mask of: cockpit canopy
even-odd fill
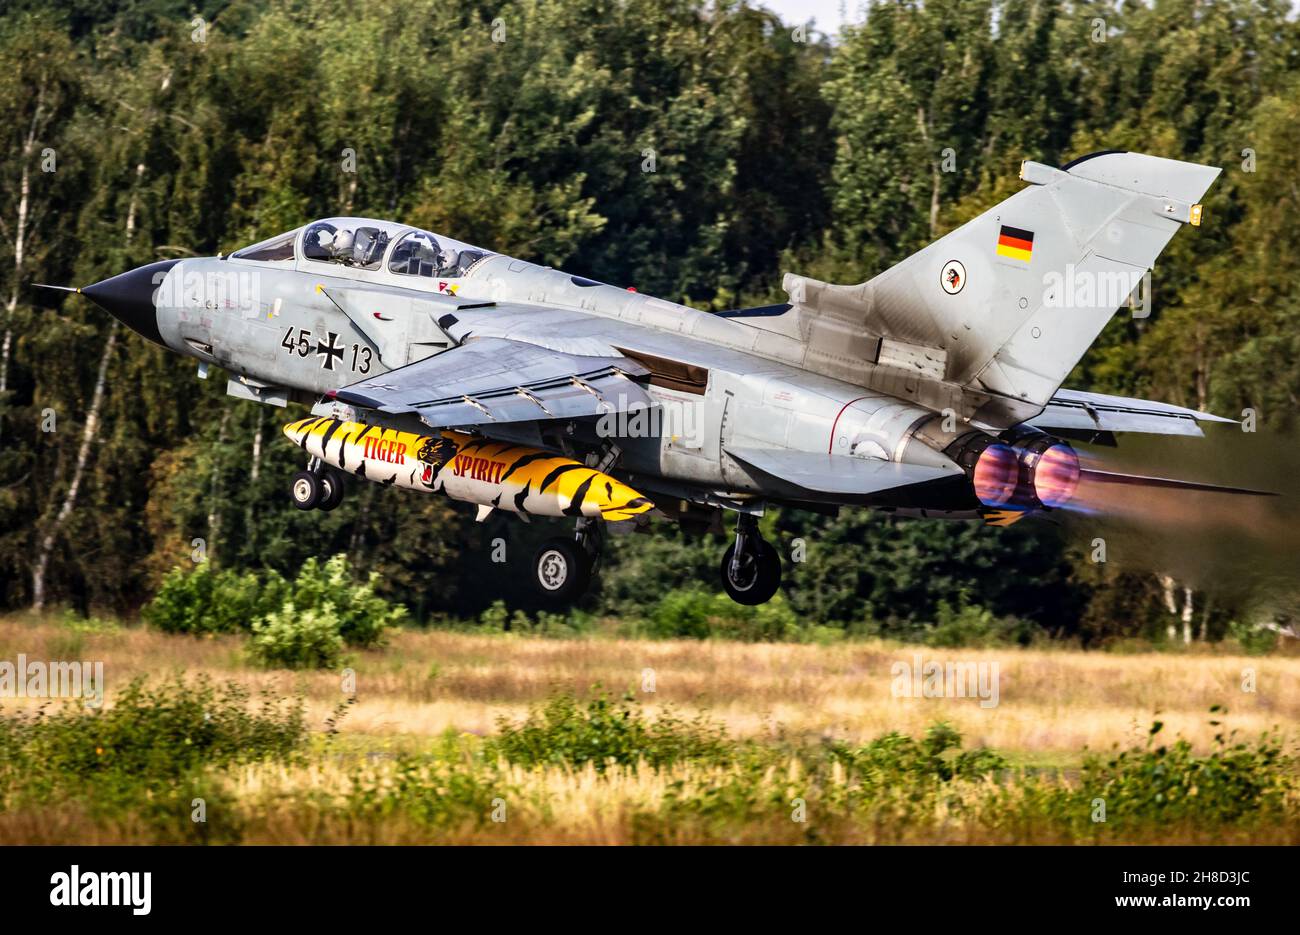
[[[265,262],[294,261],[299,256],[310,261],[334,264],[367,271],[387,270],[391,274],[426,277],[457,278],[465,275],[471,267],[493,253],[447,237],[389,222],[362,218],[331,218],[321,220],[242,249],[233,254],[233,258]]]
[[[335,218],[315,222],[307,226],[302,241],[303,255],[306,259],[333,263],[369,270],[378,270],[390,241],[398,235],[402,227],[384,222],[347,218]]]
[[[457,278],[466,274],[470,268],[492,253],[445,237],[438,237],[425,231],[413,230],[401,236],[388,261],[388,271],[398,274],[429,277]]]

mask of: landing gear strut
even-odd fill
[[[742,512],[738,518],[735,542],[727,550],[723,557],[720,568],[724,588],[733,601],[746,606],[760,605],[771,599],[779,588],[782,571],[778,552],[758,533],[756,516]]]
[[[294,505],[301,510],[319,509],[325,511],[333,510],[342,503],[344,492],[344,486],[342,474],[322,464],[319,459],[311,458],[306,470],[295,473],[291,483],[290,492]]]

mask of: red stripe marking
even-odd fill
[[[1005,235],[999,236],[999,244],[1027,251],[1032,251],[1033,242]]]
[[[864,396],[853,399],[846,403],[839,411],[833,423],[828,446],[828,454],[833,454],[833,449],[836,429],[841,416],[846,409],[856,402],[870,397]]]

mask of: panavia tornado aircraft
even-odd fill
[[[1123,432],[1201,436],[1199,423],[1232,421],[1169,404],[1061,389],[1062,382],[1119,306],[1126,303],[1180,225],[1201,223],[1201,199],[1220,169],[1129,152],[1101,152],[1057,168],[1026,161],[1021,191],[874,278],[859,285],[834,285],[787,273],[788,303],[712,314],[386,221],[352,217],[323,219],[221,257],[159,261],[78,290],[150,341],[229,373],[229,395],[276,406],[309,405],[311,414],[283,427],[307,459],[289,487],[297,508],[333,509],[343,497],[343,473],[478,504],[480,520],[495,510],[575,519],[575,534],[546,541],[533,560],[534,583],[542,595],[563,602],[583,592],[598,559],[605,521],[647,522],[652,515],[719,528],[722,515],[735,514],[735,538],[720,562],[723,586],[742,605],[766,602],[780,586],[781,561],[756,524],[768,504],[828,512],[849,504],[905,515],[1006,523],[1069,507],[1081,480],[1252,493],[1244,490],[1100,471],[1082,464],[1069,440],[1108,444]]]

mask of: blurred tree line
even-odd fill
[[[7,0],[0,38],[0,606],[19,607],[38,601],[131,610],[149,596],[168,569],[201,553],[219,566],[294,571],[310,556],[345,552],[417,616],[476,613],[500,591],[518,600],[516,576],[490,561],[492,539],[505,537],[512,560],[548,530],[498,520],[479,525],[453,504],[364,484],[331,515],[288,509],[284,486],[299,457],[280,435],[283,412],[225,398],[223,377],[196,381],[193,366],[123,331],[86,301],[31,289],[30,282],[86,284],[154,259],[226,252],[322,215],[388,216],[527,258],[714,310],[779,300],[782,270],[859,283],[1012,192],[1022,158],[1057,164],[1092,150],[1125,148],[1224,166],[1200,232],[1176,238],[1157,272],[1157,313],[1145,321],[1118,315],[1067,385],[1158,398],[1233,414],[1251,406],[1268,429],[1293,430],[1300,382],[1300,294],[1294,278],[1300,235],[1300,39],[1286,0],[1099,0],[875,0],[863,24],[832,38],[732,0],[384,0],[341,6],[294,0]],[[789,572],[789,598],[799,615],[833,625],[930,619],[940,602],[980,606],[1087,639],[1163,631],[1169,592],[1149,570],[1093,566],[1052,527],[975,528],[845,511],[837,518],[785,513],[766,521],[783,540],[803,539],[809,559]],[[593,608],[624,613],[654,602],[667,587],[715,586],[721,543],[659,527],[657,536],[615,537]],[[1226,594],[1215,604],[1209,633],[1220,634],[1240,604]]]

